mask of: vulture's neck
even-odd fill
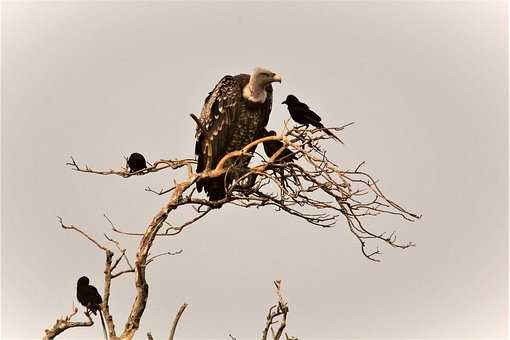
[[[256,103],[264,103],[267,97],[267,93],[265,89],[265,86],[262,86],[256,83],[251,79],[250,79],[249,83],[244,87],[243,92],[243,97],[249,101]]]

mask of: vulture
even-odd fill
[[[281,82],[281,76],[269,70],[262,68],[255,68],[251,75],[247,74],[241,74],[234,76],[228,75],[223,77],[206,98],[197,124],[195,153],[198,157],[196,170],[198,173],[215,168],[220,160],[229,152],[241,149],[256,139],[268,122],[272,106],[272,82]],[[232,183],[235,178],[240,176],[250,161],[251,156],[245,156],[235,159],[231,159],[226,162],[225,167],[235,166],[221,176],[198,181],[196,185],[200,193],[203,188],[211,201],[217,201],[223,199],[226,194],[226,187]]]
[[[129,168],[130,172],[136,172],[146,168],[147,167],[145,158],[142,154],[135,152],[130,155],[127,161],[127,165]]]
[[[281,103],[286,105],[291,117],[294,121],[300,124],[307,126],[311,125],[317,128],[321,128],[326,133],[341,143],[343,142],[335,135],[329,130],[324,128],[324,126],[321,122],[321,117],[311,110],[309,108],[307,104],[300,102],[298,98],[291,94],[287,96],[286,100]]]
[[[89,279],[85,276],[81,276],[77,282],[77,298],[80,303],[89,311],[96,315],[97,311],[99,311],[103,328],[103,331],[106,339],[108,339],[105,325],[104,320],[101,309],[102,298],[97,289],[93,286],[89,284]]]

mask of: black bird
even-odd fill
[[[97,311],[99,311],[103,328],[103,331],[106,339],[108,339],[105,326],[104,319],[102,314],[101,309],[102,298],[97,289],[93,286],[89,284],[89,279],[84,276],[79,278],[77,282],[77,298],[80,303],[89,311],[96,315]]]
[[[145,158],[142,154],[135,152],[130,155],[127,161],[127,164],[130,170],[130,172],[136,172],[146,168],[147,167]]]
[[[284,147],[284,144],[280,141],[276,140],[271,140],[263,142],[264,151],[268,157],[272,157],[280,148]],[[284,148],[282,152],[276,157],[276,162],[289,163],[295,161],[296,157],[294,153],[287,148]],[[286,180],[283,167],[277,167],[273,169],[274,172],[279,174],[281,183],[284,188],[286,185]],[[276,131],[268,131],[264,129],[260,134],[262,135],[259,138],[270,136],[276,136]],[[292,168],[289,167],[288,170],[292,175],[296,183],[298,183],[298,179],[294,172]]]
[[[264,151],[268,157],[272,157],[278,150],[284,146],[284,145],[281,141],[272,140],[263,142]],[[285,148],[276,159],[277,161],[288,162],[293,162],[296,158],[294,153],[287,148]],[[271,136],[276,136],[276,131],[265,131],[264,137]]]
[[[298,98],[293,95],[288,95],[285,101],[282,102],[282,104],[286,104],[291,117],[294,121],[307,127],[311,125],[317,128],[321,128],[326,133],[331,136],[338,141],[342,143],[342,141],[328,129],[324,129],[324,126],[321,122],[321,117],[311,110],[309,108],[307,104],[300,102]]]

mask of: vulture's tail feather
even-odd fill
[[[225,189],[225,176],[223,175],[218,177],[205,180],[202,184],[204,187],[208,197],[210,201],[218,201],[224,198],[225,198],[226,194]]]

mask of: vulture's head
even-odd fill
[[[281,83],[282,79],[281,75],[280,75],[269,70],[262,68],[258,67],[256,68],[255,68],[250,78],[250,81],[254,84],[262,87],[268,85],[273,82],[277,82]]]
[[[77,283],[77,286],[85,286],[89,285],[89,279],[87,277],[83,276],[84,277],[80,277]]]
[[[244,87],[243,92],[243,97],[248,100],[255,103],[265,103],[267,96],[267,91],[271,83],[276,82],[281,82],[282,79],[280,75],[269,70],[262,68],[255,68],[250,77],[248,85]]]

